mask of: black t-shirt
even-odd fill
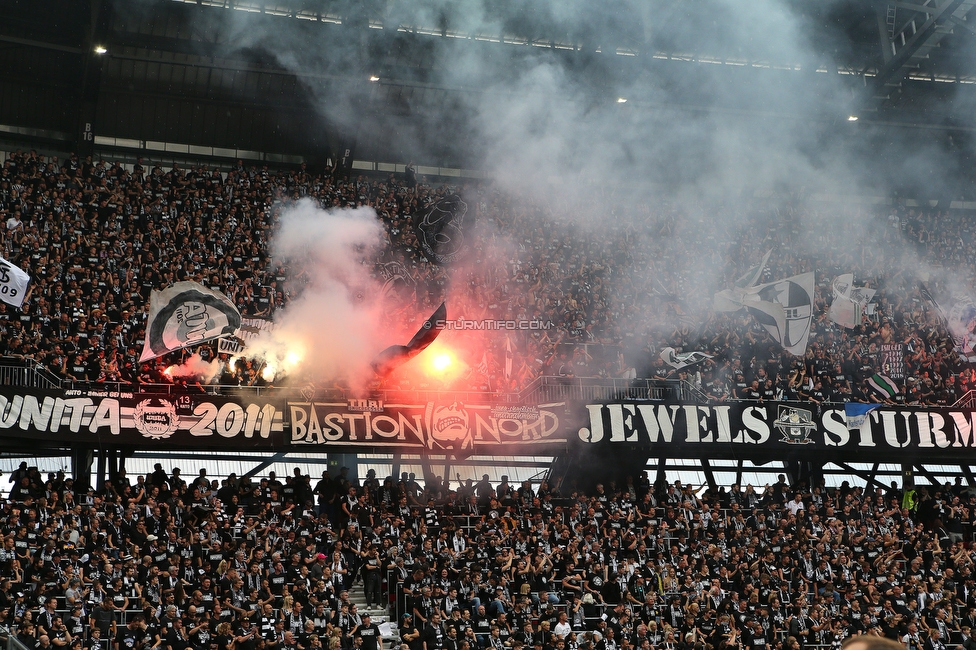
[[[399,631],[400,639],[402,643],[407,643],[411,650],[422,650],[422,639],[418,634],[418,637],[412,641],[406,641],[404,638],[405,635],[411,635],[417,633],[417,628],[411,624],[409,625],[404,624],[400,626]]]
[[[97,606],[92,612],[91,616],[95,625],[100,628],[103,638],[107,637],[112,623],[115,619],[115,614],[113,609],[106,609],[101,606]]]
[[[185,629],[182,630],[183,634],[178,634],[175,629],[172,629],[167,636],[166,641],[167,645],[173,650],[186,650],[192,647],[189,639],[185,634]]]
[[[39,641],[35,638],[27,634],[22,632],[17,636],[17,640],[26,648],[29,650],[34,650],[40,647]],[[52,646],[47,646],[50,648]]]
[[[120,650],[136,650],[140,648],[146,636],[145,632],[139,628],[132,629],[127,626],[119,629],[116,635],[116,642]]]
[[[246,629],[241,624],[235,631],[235,635],[238,637],[249,637],[247,640],[236,640],[236,650],[254,650],[257,645],[257,640],[261,634],[254,624],[249,624]]]
[[[196,648],[209,648],[210,641],[212,637],[212,633],[209,626],[205,624],[192,634],[190,638],[192,645]]]
[[[768,644],[765,632],[761,628],[757,631],[747,630],[743,633],[743,647],[747,649],[760,650],[765,650]]]
[[[377,650],[379,642],[380,634],[379,627],[375,623],[371,623],[368,625],[364,624],[360,625],[356,632],[356,636],[362,637],[362,650]]]

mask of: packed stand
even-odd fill
[[[382,631],[401,650],[628,650],[720,650],[837,647],[849,635],[868,634],[902,641],[911,649],[941,650],[969,643],[976,612],[972,536],[976,528],[976,493],[960,484],[913,490],[788,486],[783,476],[772,486],[697,491],[676,481],[651,484],[645,475],[597,487],[590,494],[539,484],[459,480],[452,489],[437,476],[422,488],[411,474],[379,481],[371,470],[361,485],[351,482],[345,468],[336,476],[248,477],[211,480],[204,470],[187,482],[176,468],[129,480],[122,471],[100,490],[78,489],[61,473],[44,476],[24,463],[11,477],[12,488],[0,511],[0,625],[29,649],[304,650],[311,648],[378,650],[385,642],[375,619],[390,617],[393,628]],[[368,609],[358,612],[348,592],[362,581]]]
[[[485,333],[466,373],[448,388],[502,391],[522,389],[538,376],[685,378],[713,400],[735,399],[833,401],[876,399],[864,381],[880,369],[880,345],[893,342],[905,343],[906,383],[896,400],[916,404],[950,404],[976,386],[976,371],[961,363],[931,304],[923,298],[914,268],[927,268],[934,279],[946,272],[956,287],[972,287],[974,252],[961,244],[973,237],[973,220],[960,211],[871,208],[791,197],[712,204],[674,203],[658,197],[599,186],[562,204],[504,193],[488,183],[466,182],[463,187],[435,186],[412,174],[346,178],[331,171],[275,170],[239,163],[227,171],[136,163],[131,169],[101,161],[48,158],[32,152],[11,154],[0,169],[0,253],[33,276],[31,295],[21,311],[0,303],[0,355],[32,357],[68,380],[137,383],[170,382],[161,371],[180,359],[175,354],[139,365],[150,291],[180,280],[194,280],[227,294],[247,317],[272,318],[301,291],[308,270],[272,260],[268,248],[285,205],[308,196],[324,207],[373,206],[388,234],[375,261],[374,276],[394,289],[404,308],[389,317],[427,315],[445,297],[464,318],[531,319],[554,324],[549,330]],[[771,248],[774,252],[763,282],[816,269],[819,288],[811,339],[804,359],[786,354],[748,315],[711,312],[711,294],[727,286]],[[469,203],[472,248],[463,262],[451,267],[432,265],[421,253],[412,223],[428,204],[458,189]],[[877,291],[876,313],[851,331],[826,319],[831,279],[846,271]],[[661,348],[712,353],[712,361],[679,374],[658,358]],[[263,384],[261,362],[244,358],[217,378],[223,384]],[[405,373],[389,378],[386,387],[429,388]],[[215,344],[197,347],[204,361],[219,358]],[[949,288],[949,283],[926,277],[934,295]],[[513,347],[511,367],[506,364],[506,346]]]

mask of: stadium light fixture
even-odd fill
[[[99,55],[103,55],[107,53],[108,50],[103,46],[99,45],[94,48],[94,52]]]
[[[859,120],[858,116],[854,115],[849,115],[849,118],[848,116],[847,121],[851,122],[855,122]]]
[[[626,98],[622,97],[618,97],[616,101],[618,104],[622,104],[627,102],[628,101]]]

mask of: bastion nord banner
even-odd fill
[[[320,446],[332,444],[354,444],[391,447],[407,447],[417,450],[460,451],[481,448],[524,447],[564,443],[567,438],[566,404],[512,405],[467,404],[452,400],[386,404],[379,400],[349,400],[345,402],[288,402],[288,409],[291,426],[291,444],[302,446]]]

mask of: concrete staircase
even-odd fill
[[[391,629],[389,634],[383,634],[384,647],[388,648],[395,647],[390,645],[391,642],[399,642],[399,636],[397,631],[398,621],[390,620],[389,610],[384,607],[375,605],[371,608],[367,610],[364,587],[360,579],[357,580],[348,591],[350,602],[356,605],[360,615],[369,612],[371,616],[372,621],[383,629],[383,624],[389,621]]]

